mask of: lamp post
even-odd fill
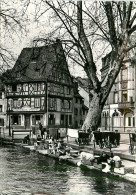
[[[10,111],[10,105],[8,105],[8,109],[9,119],[9,136],[11,136],[11,132],[10,119],[10,113],[11,109]]]

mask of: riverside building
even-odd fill
[[[8,70],[3,74],[5,87],[5,92],[7,103],[7,127],[10,120],[10,122],[13,129],[30,129],[38,125],[40,121],[45,128],[52,128],[67,127],[72,128],[76,126],[76,125],[74,114],[75,109],[74,107],[75,95],[81,100],[77,103],[76,107],[83,107],[84,104],[82,96],[78,96],[78,91],[74,94],[74,89],[75,85],[69,71],[67,62],[65,57],[63,48],[60,41],[58,41],[52,44],[40,47],[24,48],[18,58],[14,66],[11,70]],[[81,114],[77,120],[82,121],[82,115]]]
[[[133,58],[129,58],[129,56],[126,56],[124,63],[118,76],[113,86],[105,105],[102,113],[101,120],[101,126],[102,130],[114,131],[117,130],[120,132],[133,132],[136,127],[136,61],[134,57]],[[110,55],[109,53],[104,59],[103,57],[102,70],[101,68],[102,79],[103,79],[108,70],[108,65],[105,66],[105,62],[108,58]]]

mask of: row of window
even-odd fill
[[[135,117],[126,117],[125,120],[125,126],[128,127],[135,127]],[[113,118],[113,125],[117,126],[121,126],[121,123],[124,123],[124,118],[114,117]],[[103,117],[102,120],[102,126],[106,127],[105,128],[106,130],[109,123],[109,118],[107,117]]]
[[[48,87],[49,87],[49,93],[59,95],[59,94],[63,94],[70,95],[71,93],[71,88],[67,86],[60,85],[52,83],[50,83]]]
[[[12,100],[14,99],[9,99],[8,102],[8,106],[9,104],[10,108],[20,108],[24,106],[26,106],[38,108],[42,107],[40,108],[44,109],[45,103],[45,98],[43,97],[39,98],[22,98],[16,99]]]
[[[49,110],[58,110],[59,112],[60,109],[67,110],[71,110],[72,108],[72,101],[70,100],[62,100],[55,98],[49,98],[48,100],[48,104]]]
[[[128,94],[127,90],[123,90],[122,93],[122,102],[127,102],[128,100]],[[114,92],[114,103],[118,103],[119,101],[119,97],[118,92]],[[133,101],[132,96],[131,99],[128,101]]]
[[[34,108],[40,108],[44,109],[45,105],[45,97],[40,97],[42,98],[22,98],[16,99],[12,100],[14,99],[10,99],[8,100],[8,104],[12,110],[13,107],[14,108],[20,108],[26,106],[28,106]],[[72,108],[72,101],[70,100],[62,100],[54,98],[49,98],[48,101],[48,106],[50,110],[55,110],[66,109],[71,110]],[[0,110],[2,113],[2,105],[0,105]]]
[[[62,114],[60,118],[60,125],[66,126],[67,125],[72,125],[72,115],[64,115]],[[21,115],[12,115],[11,118],[10,122],[12,126],[13,124],[16,125],[21,125]],[[43,116],[41,115],[32,115],[32,125],[40,124],[38,123],[41,122],[43,120]],[[55,125],[56,123],[56,118],[54,114],[49,114],[48,119],[48,124],[51,125]]]
[[[64,115],[62,114],[60,118],[60,125],[66,126],[71,125],[72,125],[72,115]],[[55,125],[56,123],[56,118],[54,114],[50,114],[48,117],[48,124],[51,125]]]
[[[18,84],[8,85],[7,88],[7,92],[19,92],[23,91],[28,92],[29,90],[29,94],[33,93],[35,91],[45,91],[45,83],[31,83],[27,84],[29,83],[25,83],[23,84]]]

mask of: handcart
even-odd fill
[[[135,154],[136,152],[136,133],[129,133],[130,144],[129,149],[129,153],[131,154]]]

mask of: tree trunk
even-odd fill
[[[101,115],[103,107],[100,103],[101,101],[101,97],[100,95],[96,93],[96,95],[95,93],[89,103],[90,104],[89,107],[88,113],[84,122],[83,127],[82,125],[82,130],[89,131],[87,130],[92,131],[98,130],[96,129],[99,127],[101,119]]]

